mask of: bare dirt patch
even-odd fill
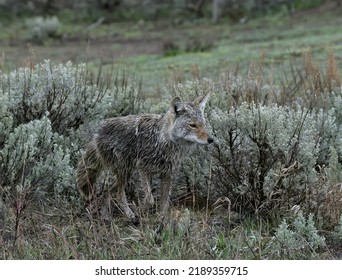
[[[49,59],[55,62],[64,62],[68,61],[79,62],[83,62],[100,60],[105,64],[114,62],[132,56],[137,55],[162,54],[162,42],[157,39],[126,39],[106,38],[86,39],[74,38],[54,42],[48,45],[35,45],[28,43],[22,43],[19,45],[10,46],[2,48],[4,62],[11,65],[22,66],[27,66],[28,62],[36,63],[44,60]]]

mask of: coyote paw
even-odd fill
[[[130,223],[134,225],[134,226],[138,226],[140,224],[140,220],[139,217],[135,217],[132,219],[130,219]]]
[[[135,214],[133,212],[129,207],[125,207],[124,210],[126,216],[130,221],[134,221],[136,218]]]
[[[150,195],[146,195],[144,198],[143,203],[143,209],[149,209],[154,203],[154,198],[152,194],[148,194]]]
[[[165,226],[169,223],[169,219],[168,215],[159,215],[157,221],[158,224],[164,227]]]

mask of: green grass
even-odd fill
[[[246,71],[250,63],[259,61],[262,55],[264,64],[271,64],[278,72],[289,71],[285,66],[290,57],[301,57],[303,53],[310,50],[316,61],[324,63],[327,56],[327,48],[332,49],[337,53],[342,50],[342,19],[336,15],[330,16],[327,21],[326,14],[317,18],[313,18],[293,21],[292,19],[284,16],[276,21],[271,16],[260,20],[253,20],[243,25],[230,26],[227,22],[208,28],[208,24],[202,27],[194,26],[196,31],[191,36],[202,38],[211,34],[222,34],[215,40],[215,45],[212,49],[202,53],[180,52],[175,56],[152,55],[139,55],[126,58],[121,62],[133,68],[142,75],[147,92],[157,84],[165,82],[166,77],[170,77],[170,73],[175,69],[184,73],[189,78],[192,67],[196,65],[204,76],[213,76],[223,67],[239,64]],[[181,27],[175,41],[185,40],[189,38],[191,29],[183,29]],[[340,58],[337,62],[342,65]]]

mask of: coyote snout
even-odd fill
[[[190,134],[185,137],[188,141],[194,142],[200,144],[209,144],[213,142],[214,140],[208,133],[205,129],[203,124],[190,123],[189,125],[191,129],[192,130]]]
[[[87,147],[78,165],[77,172],[77,185],[86,200],[91,200],[94,193],[94,185],[99,174],[105,168],[109,168],[116,176],[116,184],[119,205],[129,219],[134,220],[135,215],[128,205],[125,192],[125,187],[135,168],[139,171],[140,182],[145,194],[143,201],[145,208],[154,202],[150,186],[151,177],[153,173],[159,173],[161,180],[161,204],[160,219],[166,216],[169,205],[169,199],[171,191],[171,174],[178,169],[181,163],[191,152],[195,144],[209,144],[213,142],[213,138],[206,129],[204,110],[210,94],[206,94],[192,102],[184,102],[177,96],[171,103],[169,109],[165,114],[159,115],[155,114],[135,115],[106,119]]]

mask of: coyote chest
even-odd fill
[[[148,142],[144,141],[137,147],[137,168],[147,170],[151,172],[165,172],[172,171],[179,168],[180,165],[186,156],[190,154],[192,150],[193,144],[180,145],[170,140],[160,139],[159,135],[154,135],[156,139],[151,139]]]

